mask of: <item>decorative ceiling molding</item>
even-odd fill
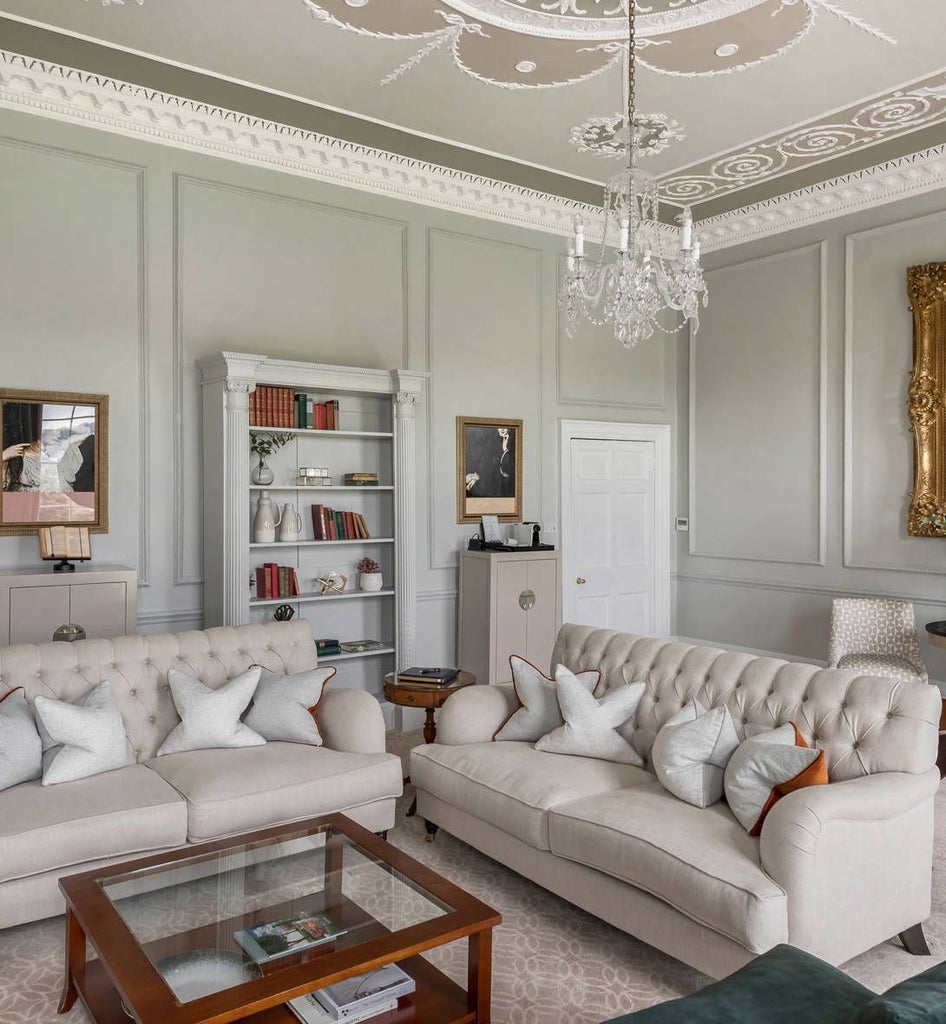
[[[0,106],[168,145],[271,168],[377,194],[557,234],[571,234],[576,214],[599,231],[603,213],[598,207],[376,149],[30,57],[0,50]]]
[[[439,49],[449,50],[456,65],[474,78],[505,89],[551,88],[586,80],[610,67],[627,48],[627,0],[397,0],[300,0],[316,19],[369,38],[425,40],[421,49],[381,79],[382,86],[395,81]],[[682,77],[703,77],[742,71],[786,53],[811,32],[820,15],[829,15],[888,44],[896,41],[888,34],[849,12],[836,0],[638,0],[638,64],[660,74]]]
[[[698,230],[706,250],[716,250],[740,244],[936,190],[946,188],[946,146],[938,146],[854,173],[843,176],[698,222]]]
[[[601,208],[393,154],[41,60],[0,50],[0,106],[135,138],[266,167],[372,193],[569,237],[576,213],[584,218],[589,232],[600,230]],[[946,187],[946,146],[942,146],[699,222],[698,230],[705,251],[722,248]]]
[[[659,192],[662,200],[683,204],[701,203],[827,160],[851,154],[881,142],[946,121],[946,70],[812,121],[771,135],[750,145],[736,149],[661,179]]]

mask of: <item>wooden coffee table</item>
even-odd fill
[[[65,981],[59,1012],[66,1013],[79,997],[95,1024],[220,1024],[241,1019],[259,1024],[292,1024],[298,1020],[284,1003],[290,999],[396,961],[415,980],[416,992],[398,999],[398,1008],[371,1019],[379,1024],[487,1024],[490,1020],[492,929],[501,923],[501,915],[340,813],[262,830],[89,871],[59,881],[67,904]],[[177,962],[199,950],[238,961],[243,953],[233,936],[239,930],[296,913],[325,913],[346,932],[329,943],[258,966],[244,954],[250,978],[216,992],[178,1000],[157,967],[171,957]],[[462,938],[468,941],[468,983],[466,992],[418,954]],[[86,960],[87,945],[91,945],[99,959]]]

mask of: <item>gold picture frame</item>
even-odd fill
[[[523,420],[457,416],[456,424],[457,518],[457,523],[479,523],[483,515],[495,515],[502,522],[522,522],[522,446]]]
[[[914,487],[908,515],[908,534],[917,537],[946,537],[946,387],[946,263],[929,263],[908,268],[907,275],[908,291],[913,318],[913,369],[910,379],[908,404],[911,430],[914,435]]]
[[[86,526],[92,534],[108,532],[108,395],[12,389],[0,389],[0,535],[28,535],[53,525]]]

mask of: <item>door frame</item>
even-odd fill
[[[560,544],[563,572],[562,596],[563,610],[565,605],[564,599],[566,548],[572,525],[569,521],[566,488],[572,472],[570,444],[573,439],[579,439],[653,442],[655,446],[655,634],[659,637],[671,636],[672,567],[671,557],[673,530],[672,505],[672,429],[670,424],[647,424],[607,421],[577,420],[561,420],[560,481]]]

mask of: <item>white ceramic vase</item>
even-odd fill
[[[257,507],[253,522],[253,539],[255,543],[273,543],[276,538],[276,528],[280,521],[274,514],[273,506],[268,491],[261,491],[257,501]]]

